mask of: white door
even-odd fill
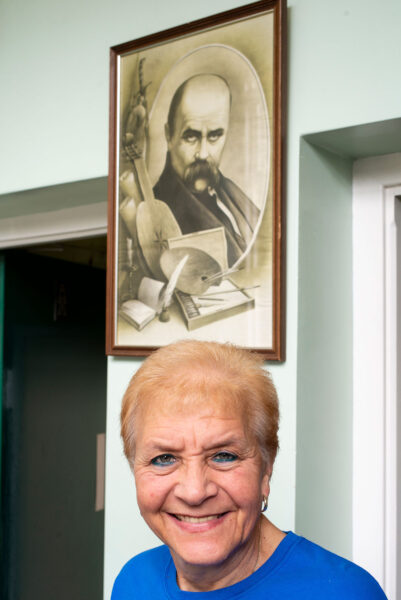
[[[353,559],[373,574],[383,587],[390,600],[401,600],[401,376],[401,202],[398,198],[401,194],[401,153],[356,161],[354,169],[353,216],[354,352],[353,476]]]
[[[401,196],[398,196],[395,203],[396,243],[396,263],[395,268],[396,290],[395,304],[396,324],[395,361],[394,363],[396,388],[395,393],[395,401],[397,409],[396,434],[397,446],[396,450],[397,462],[396,468],[397,476],[396,483],[397,487],[396,494],[396,550],[395,573],[396,599],[401,598]]]

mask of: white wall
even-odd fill
[[[233,0],[186,2],[180,0],[112,0],[63,1],[59,0],[3,0],[0,5],[0,79],[3,83],[0,98],[0,193],[103,176],[107,173],[108,116],[108,46],[244,4]],[[299,279],[298,265],[299,221],[299,157],[300,138],[302,134],[399,117],[401,78],[394,76],[400,63],[399,24],[401,20],[401,3],[397,0],[384,0],[380,5],[372,0],[289,0],[289,78],[287,212],[287,362],[270,367],[282,400],[281,450],[274,480],[271,514],[281,527],[293,528],[295,520],[297,373],[297,356],[310,350],[298,345],[298,293],[302,294],[306,279]],[[139,360],[110,358],[108,365],[108,410],[106,542],[105,570],[106,598],[113,578],[123,559],[147,544],[147,538],[135,508],[130,476],[123,462],[117,428],[117,416],[121,393]],[[348,525],[322,505],[321,512],[336,523],[336,536],[332,541],[332,548],[347,546]],[[313,424],[305,421],[297,434],[307,439]],[[321,375],[319,393],[326,394],[328,384]],[[346,443],[340,461],[352,460]],[[345,295],[349,292],[348,283],[341,280]],[[342,218],[347,225],[346,210]],[[311,329],[319,325],[311,322]]]

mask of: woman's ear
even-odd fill
[[[268,464],[264,470],[261,486],[262,495],[266,496],[266,498],[268,498],[270,491],[270,481],[272,473],[272,467]]]

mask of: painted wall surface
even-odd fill
[[[297,374],[297,458],[296,481],[296,531],[351,559],[352,539],[352,367],[352,202],[352,161],[315,147],[302,140],[300,156],[300,177],[299,302]]]
[[[1,170],[0,193],[104,176],[108,169],[108,109],[109,47],[136,38],[208,15],[216,11],[216,3],[210,0],[201,3],[157,0],[113,0],[86,1],[42,0],[32,3],[22,0],[1,0],[0,8],[0,80],[9,84],[3,85],[0,101],[0,158]],[[229,0],[219,0],[218,11],[246,3]]]
[[[0,78],[3,83],[0,99],[0,193],[104,176],[107,172],[108,116],[108,46],[244,4],[233,0],[186,2],[179,0],[127,0],[49,1],[2,0],[0,4]],[[400,0],[385,0],[379,5],[372,0],[288,0],[289,83],[287,172],[287,361],[270,367],[282,401],[281,449],[274,478],[271,514],[280,527],[294,528],[296,503],[298,518],[304,502],[296,498],[296,426],[297,392],[301,406],[310,390],[297,380],[297,359],[302,353],[309,367],[313,366],[313,350],[298,343],[298,294],[301,299],[310,280],[298,269],[298,245],[304,234],[299,212],[305,197],[299,176],[300,138],[303,134],[400,117],[399,103],[401,80],[393,74],[400,63],[401,49],[398,38],[401,9]],[[118,409],[122,392],[140,360],[110,358],[108,364],[108,416],[106,514],[105,599],[122,560],[153,542],[136,512],[131,476],[123,460],[118,431]],[[321,512],[336,522],[336,536],[325,540],[335,550],[345,551],[349,548],[348,521],[337,514],[334,500],[327,493]],[[321,411],[314,422],[299,419],[298,435],[305,438],[327,418]],[[314,376],[318,379],[311,405],[318,410],[318,394],[327,392],[326,371],[317,369]],[[350,214],[344,209],[338,217],[337,228],[343,222],[347,246]],[[339,276],[338,291],[349,298],[350,282],[347,276]],[[315,211],[326,211],[327,203],[320,204],[317,189],[310,188]],[[327,297],[327,312],[336,309],[337,295]],[[343,447],[341,461],[350,460],[348,441]],[[349,432],[351,414],[343,411],[345,431]],[[319,341],[330,353],[331,341],[319,336]],[[340,514],[346,516],[351,509],[348,499]],[[350,372],[345,373],[344,388],[350,385]],[[306,327],[319,328],[319,322],[310,322]],[[349,482],[347,478],[345,494],[349,499]],[[301,270],[309,266],[302,261]]]

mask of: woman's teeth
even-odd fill
[[[213,515],[202,517],[193,517],[181,515],[175,515],[178,520],[190,523],[202,523],[213,520],[219,518],[220,515]]]

